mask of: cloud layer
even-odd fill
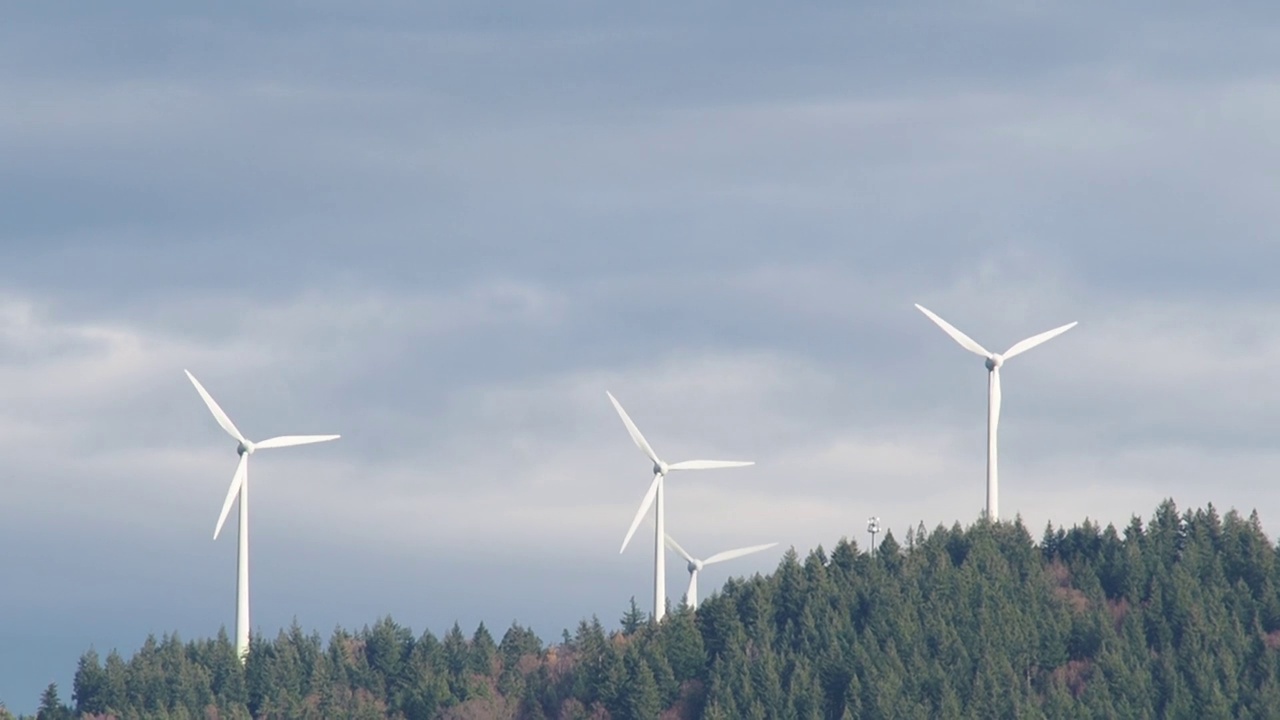
[[[308,629],[363,624],[386,612],[420,630],[522,621],[549,638],[594,612],[613,623],[631,597],[648,598],[651,530],[619,557],[617,547],[650,475],[603,393],[615,393],[664,458],[753,458],[753,468],[676,474],[669,482],[668,527],[695,553],[776,540],[779,548],[724,566],[705,583],[771,568],[784,550],[859,539],[872,513],[893,530],[975,520],[983,504],[985,381],[980,363],[911,308],[918,301],[993,348],[1075,319],[1081,326],[1006,365],[1001,436],[1002,512],[1030,526],[1146,516],[1161,499],[1259,511],[1269,530],[1280,517],[1280,498],[1270,491],[1280,307],[1273,294],[1276,141],[1280,61],[1264,9],[1213,12],[1036,6],[774,9],[736,4],[618,10],[562,3],[499,18],[478,7],[229,4],[199,12],[139,1],[104,13],[24,6],[0,32],[0,233],[0,445],[10,477],[0,524],[9,582],[0,621],[0,699],[27,711],[50,679],[68,689],[75,658],[85,647],[134,649],[149,631],[205,635],[232,621],[234,537],[209,538],[236,456],[180,371],[192,369],[249,436],[338,431],[338,443],[257,454],[252,471],[254,624],[269,635],[295,617]]]

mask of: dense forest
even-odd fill
[[[496,636],[483,624],[468,635],[456,625],[442,637],[414,634],[388,617],[358,631],[336,630],[328,640],[293,627],[272,639],[256,637],[242,667],[227,636],[185,642],[174,636],[151,638],[131,658],[87,652],[81,657],[67,702],[52,685],[45,692],[37,718],[287,718],[612,719],[1075,718],[1227,718],[1280,716],[1280,584],[1276,551],[1256,518],[1206,509],[1179,513],[1172,500],[1163,502],[1146,525],[1136,517],[1123,530],[1086,523],[1068,530],[1047,527],[1038,544],[1020,522],[916,529],[900,542],[889,532],[873,555],[846,541],[801,557],[790,550],[772,575],[732,580],[694,612],[681,605],[656,624],[633,604],[613,630],[592,618],[550,645],[516,624]]]

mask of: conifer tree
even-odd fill
[[[468,669],[477,675],[488,676],[494,671],[494,663],[497,657],[498,648],[482,620],[472,636],[469,648]]]
[[[36,720],[71,720],[72,716],[71,710],[61,703],[56,683],[49,683],[42,695],[40,705],[37,713]]]
[[[624,635],[630,635],[634,633],[644,625],[648,620],[649,616],[642,610],[637,605],[634,594],[630,599],[629,610],[622,616],[621,623],[622,631]]]
[[[75,712],[77,716],[84,714],[98,714],[106,712],[105,691],[107,682],[106,671],[101,668],[98,654],[92,648],[80,658],[73,682],[73,693],[72,698],[75,704]]]

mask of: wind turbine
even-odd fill
[[[987,359],[985,363],[989,373],[987,473],[987,517],[992,521],[998,520],[997,432],[1001,405],[1001,391],[999,369],[1006,360],[1029,350],[1059,335],[1076,326],[1078,322],[1072,322],[1017,342],[1002,354],[991,352],[932,312],[919,304],[914,304],[917,308],[964,348]]]
[[[607,395],[620,416],[635,443],[653,463],[654,478],[646,493],[620,548],[620,554],[624,551],[650,506],[656,504],[655,517],[654,619],[661,620],[665,613],[665,568],[663,547],[664,523],[663,482],[667,473],[674,470],[690,470],[738,467],[753,465],[752,461],[691,460],[668,464],[660,459],[620,404],[612,394],[607,391]]]
[[[715,554],[703,560],[696,559],[681,547],[669,534],[665,536],[667,546],[683,557],[688,563],[687,567],[690,574],[690,580],[686,594],[686,599],[691,609],[696,610],[698,605],[697,596],[697,584],[698,574],[705,566],[762,551],[777,545],[777,542],[731,550]]]
[[[248,534],[248,459],[256,450],[294,446],[333,440],[341,436],[335,435],[280,436],[255,443],[245,438],[198,380],[189,371],[184,370],[219,425],[238,442],[237,451],[240,457],[213,534],[216,541],[233,502],[239,496],[237,583],[236,647],[237,656],[243,660],[249,647]]]

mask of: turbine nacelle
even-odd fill
[[[1003,365],[1004,358],[999,352],[991,355],[986,359],[985,364],[986,368],[990,371],[994,371]]]
[[[691,574],[700,571],[704,566],[704,562],[701,560],[688,561],[687,568]]]
[[[238,455],[243,456],[247,454],[250,455],[254,452],[255,446],[251,441],[243,440],[238,443],[236,451]]]

